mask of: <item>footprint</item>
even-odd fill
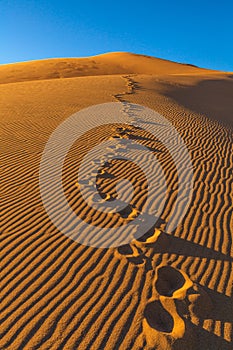
[[[149,231],[137,240],[139,243],[139,244],[147,246],[148,245],[154,244],[158,239],[162,232],[162,231],[156,228]]]
[[[157,300],[150,302],[146,307],[144,312],[144,316],[149,326],[154,329],[158,331],[167,333],[171,333],[174,327],[174,321],[171,315],[165,309],[159,300]]]
[[[123,127],[120,127],[116,129],[116,132],[121,135],[124,135],[130,132],[131,132],[131,130]]]
[[[128,245],[119,246],[121,247],[117,248],[119,253],[120,254],[125,256],[129,256],[133,255],[134,251],[132,247],[130,246],[132,245],[126,244]]]
[[[103,169],[102,169],[98,172],[98,176],[101,176],[101,178],[110,179],[116,178],[114,177],[116,176],[112,174]]]
[[[155,287],[160,296],[169,297],[171,297],[177,299],[181,299],[185,298],[188,290],[190,288],[193,286],[193,283],[185,273],[178,270],[170,266],[162,266],[157,270],[157,274],[155,283]]]
[[[129,244],[118,247],[115,251],[116,256],[121,259],[123,257],[127,258],[128,262],[138,266],[144,266],[147,272],[153,269],[151,258],[146,255],[146,247],[151,245],[155,243],[160,235],[161,231],[157,229],[153,229],[150,233],[143,236],[143,238],[135,239]],[[139,212],[135,209],[130,206],[128,206],[118,213],[120,213],[122,217],[128,220],[133,220],[137,216]]]
[[[164,344],[170,339],[173,339],[172,342],[177,340],[182,341],[186,331],[189,333],[187,329],[186,315],[188,308],[188,301],[186,297],[189,295],[189,290],[192,290],[193,283],[188,276],[184,272],[170,266],[161,266],[157,269],[152,287],[152,296],[147,305],[144,312],[143,328],[148,341],[154,346],[158,340]],[[167,339],[166,335],[170,335]]]
[[[122,218],[129,220],[135,220],[133,219],[139,215],[139,211],[131,206],[132,205],[127,205],[129,206],[126,206],[123,210],[119,211],[119,215],[120,214]]]
[[[127,261],[133,264],[138,266],[143,265],[145,265],[145,261],[144,257],[140,248],[138,247],[133,243],[125,245],[119,247],[115,250],[115,254],[118,258],[122,259],[122,257],[127,259]]]
[[[165,336],[167,335],[174,340],[183,338],[185,332],[186,326],[185,322],[182,317],[178,314],[176,303],[174,299],[164,297],[160,299],[156,300],[150,301],[147,305],[144,312],[144,316],[143,325],[144,331],[147,337],[154,340],[158,339],[159,334]]]
[[[185,280],[181,273],[175,269],[170,266],[163,266],[165,267],[161,267],[158,271],[157,282],[156,280],[155,286],[159,294],[165,296],[171,297],[175,291],[179,289],[184,285],[185,281]]]

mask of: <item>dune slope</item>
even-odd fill
[[[158,59],[125,53],[114,53],[82,59],[57,59],[13,64],[0,67],[1,153],[1,263],[1,300],[0,313],[1,327],[0,348],[9,350],[22,349],[70,350],[105,349],[137,350],[168,349],[232,349],[233,303],[232,293],[233,279],[232,263],[233,203],[233,146],[231,94],[233,82],[230,74],[211,71]],[[148,107],[160,113],[169,120],[181,135],[190,153],[194,175],[194,189],[192,201],[184,218],[177,228],[170,234],[164,230],[177,197],[176,168],[169,153],[153,135],[132,125],[110,125],[91,130],[73,145],[66,158],[63,170],[63,182],[65,194],[72,209],[84,220],[93,220],[96,225],[121,225],[142,210],[146,196],[145,178],[139,167],[120,160],[113,161],[110,168],[103,166],[96,180],[103,198],[114,197],[117,180],[128,178],[134,186],[135,195],[130,203],[132,209],[111,218],[105,213],[97,212],[86,205],[77,185],[77,170],[84,155],[94,146],[112,137],[132,139],[145,146],[156,155],[164,170],[167,185],[166,204],[157,225],[140,238],[125,246],[107,249],[84,246],[63,235],[51,222],[42,204],[39,187],[39,168],[42,152],[49,137],[56,127],[72,114],[86,107],[106,102],[129,102]],[[228,94],[217,94],[216,81],[226,90]],[[159,191],[155,194],[161,199],[165,195]],[[207,93],[207,100],[203,96],[203,88]],[[48,187],[48,196],[54,195]],[[126,113],[133,114],[133,110],[128,109]],[[212,107],[211,100],[215,103],[216,109]]]
[[[85,76],[109,75],[122,74],[182,74],[211,73],[213,71],[196,67],[191,65],[181,64],[169,61],[148,56],[117,52],[118,53],[109,53],[86,58],[68,58],[48,59],[36,61],[32,61],[5,65],[0,66],[0,83],[18,82],[23,81],[50,79]]]

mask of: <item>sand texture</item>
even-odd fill
[[[0,230],[1,234],[0,258],[1,264],[0,349],[15,350],[114,350],[133,350],[174,349],[233,350],[233,300],[232,296],[233,278],[233,245],[233,74],[213,71],[145,56],[126,53],[113,53],[78,59],[52,59],[5,65],[0,66],[1,206]],[[71,207],[84,221],[92,220],[94,224],[112,227],[124,224],[131,220],[142,210],[146,195],[146,180],[139,167],[124,160],[112,161],[111,167],[103,167],[97,178],[99,189],[106,200],[115,196],[117,179],[128,178],[133,185],[135,193],[128,211],[114,215],[98,212],[86,205],[77,185],[77,169],[83,156],[94,146],[109,138],[133,139],[156,155],[166,175],[167,191],[166,203],[158,224],[140,238],[124,246],[109,249],[89,247],[72,240],[63,234],[53,225],[42,203],[39,186],[39,169],[42,152],[48,139],[57,126],[72,114],[89,106],[108,102],[128,102],[151,108],[166,117],[181,135],[189,151],[192,163],[194,178],[192,199],[186,214],[176,229],[171,233],[166,232],[166,224],[177,197],[176,168],[169,154],[161,143],[149,133],[132,125],[106,125],[89,131],[72,146],[65,160],[63,171],[64,192]],[[48,187],[48,196],[54,196],[52,192]],[[157,196],[162,198],[164,194],[158,191]]]

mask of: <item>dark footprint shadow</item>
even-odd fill
[[[129,204],[130,205],[128,205],[123,209],[119,211],[120,216],[125,219],[133,219],[139,215],[139,212]]]
[[[130,245],[125,245],[121,246],[117,248],[119,253],[122,255],[126,256],[131,255],[133,255],[133,250]]]
[[[118,257],[123,257],[127,258],[127,261],[135,265],[145,265],[145,261],[144,257],[140,248],[133,245],[131,245],[127,244],[129,245],[124,245],[117,248],[116,251],[118,255]]]
[[[185,279],[181,273],[177,270],[173,268],[170,266],[163,266],[165,267],[161,267],[158,271],[158,276],[156,281],[155,286],[159,294],[163,296],[172,297],[173,293],[177,290],[181,288],[185,283]]]
[[[163,307],[160,301],[156,300],[154,301],[149,303],[146,307],[144,313],[145,318],[149,326],[154,329],[161,332],[170,333],[172,332],[174,325],[174,321],[172,317]]]
[[[149,230],[142,236],[137,239],[140,245],[141,244],[145,246],[149,246],[154,245],[157,241],[161,233],[162,232],[158,229],[153,227]]]

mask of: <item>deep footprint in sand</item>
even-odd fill
[[[140,246],[147,246],[156,243],[158,239],[162,232],[162,231],[156,228],[154,229],[149,231],[137,240],[137,244]]]
[[[115,254],[119,257],[118,258],[126,257],[128,261],[129,262],[135,265],[140,266],[145,265],[147,270],[152,270],[153,268],[150,260],[145,254],[145,249],[148,245],[150,246],[154,244],[157,240],[161,233],[161,231],[157,229],[155,229],[150,232],[150,234],[144,235],[143,239],[134,240],[129,244],[118,247]],[[130,214],[130,210],[128,207],[129,211],[125,211],[122,216],[128,219],[132,218],[137,214],[137,210],[133,209]]]
[[[163,306],[159,300],[157,300],[150,302],[146,307],[144,312],[144,316],[148,324],[151,328],[156,330],[160,332],[171,333],[173,329],[174,325],[174,321],[172,317],[169,313],[169,312],[165,310]]]
[[[146,336],[150,339],[156,339],[156,335],[151,331],[153,330],[162,334],[167,333],[174,339],[180,339],[184,336],[186,327],[185,315],[183,315],[183,308],[180,307],[179,303],[184,303],[188,291],[193,285],[193,283],[188,276],[184,272],[170,266],[161,266],[157,268],[153,284],[153,294],[146,307],[144,313],[144,321],[143,325]]]
[[[119,212],[122,218],[128,220],[134,220],[134,218],[135,218],[139,215],[139,211],[135,208],[133,208],[130,204],[125,207],[125,208],[120,211]]]
[[[134,244],[129,244],[125,245],[118,247],[115,251],[116,256],[121,259],[124,258],[126,258],[128,262],[138,266],[141,265],[145,265],[145,260],[142,252],[141,249]]]
[[[178,298],[185,298],[188,289],[193,286],[193,283],[185,273],[178,270],[170,266],[163,266],[158,269],[158,270],[155,283],[155,287],[157,291],[160,296]]]
[[[165,296],[171,297],[175,291],[179,289],[184,285],[185,281],[185,280],[183,276],[180,272],[169,266],[164,266],[166,267],[161,267],[158,271],[158,276],[156,281],[155,286],[159,294]]]
[[[209,317],[209,313],[213,310],[213,304],[209,296],[202,287],[192,282],[186,273],[170,266],[160,266],[157,271],[153,285],[153,291],[151,299],[149,300],[144,312],[143,328],[145,336],[151,347],[157,348],[157,344],[161,344],[165,348],[171,348],[176,343],[178,349],[187,348],[190,339],[193,335],[193,329],[189,323],[190,321],[198,324],[200,319],[203,320]]]

